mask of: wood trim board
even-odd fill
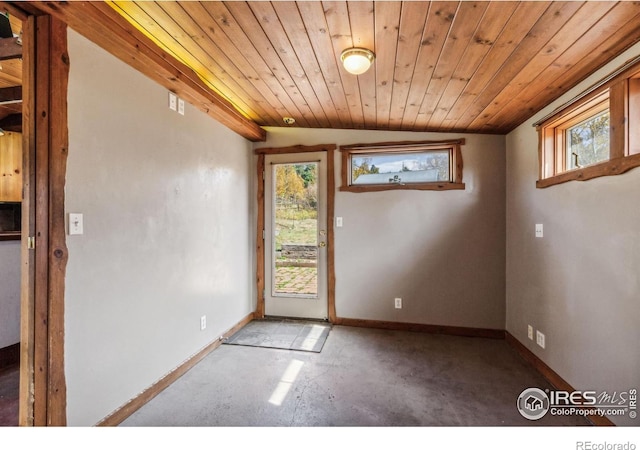
[[[69,63],[67,52],[67,29],[65,24],[47,15],[25,15],[23,29],[23,199],[21,259],[20,387],[19,424],[23,426],[66,426],[66,387],[64,365],[64,285],[67,256],[64,220],[64,189],[68,143],[66,106]],[[27,237],[33,239],[34,247],[29,246]]]
[[[48,259],[49,263],[48,310],[48,357],[49,372],[47,394],[47,424],[57,426],[66,425],[66,383],[64,367],[64,343],[65,339],[64,324],[65,289],[66,267],[68,259],[64,213],[65,209],[65,184],[68,149],[67,98],[69,71],[69,57],[67,51],[67,25],[51,17],[50,24],[50,96],[50,105],[49,127],[50,132],[49,153],[49,196],[48,200],[49,216],[49,238]]]
[[[221,346],[224,339],[229,337],[254,319],[254,315],[252,312],[234,326],[224,333],[222,337],[213,341],[189,358],[179,366],[171,371],[155,383],[146,389],[140,394],[123,405],[100,421],[96,426],[116,426],[121,423],[128,417],[150,401],[192,368],[214,350]]]
[[[505,341],[513,348],[514,348],[521,357],[541,374],[555,389],[571,392],[576,390],[556,372],[552,369],[509,332],[505,330]],[[593,425],[600,426],[615,426],[615,424],[605,417],[593,416],[585,416]]]
[[[258,179],[257,192],[257,213],[256,246],[257,270],[256,276],[257,284],[257,291],[256,318],[263,318],[265,313],[265,298],[264,294],[265,284],[265,267],[264,262],[265,254],[264,241],[265,219],[265,155],[295,154],[300,153],[327,152],[327,269],[327,283],[328,318],[331,323],[336,316],[335,309],[335,252],[334,248],[335,238],[334,222],[335,206],[335,165],[334,158],[337,144],[321,144],[311,146],[297,145],[293,146],[273,148],[258,148],[253,151],[258,156],[257,165],[257,175]]]
[[[327,239],[328,243],[327,252],[327,275],[328,289],[327,293],[328,297],[328,318],[331,323],[335,322],[336,316],[335,293],[336,273],[335,275],[335,231],[334,227],[335,221],[335,192],[336,188],[335,173],[335,148],[327,148],[327,190],[328,194],[327,201]]]
[[[458,336],[487,338],[494,339],[505,339],[505,330],[494,329],[437,325],[371,320],[347,318],[337,317],[334,323],[336,325],[359,327],[400,331],[408,331]]]
[[[259,154],[257,166],[257,218],[256,241],[256,261],[257,301],[255,315],[259,318],[264,318],[265,302],[264,294],[265,286],[265,270],[264,261],[265,249],[264,245],[265,215],[265,154]]]
[[[36,153],[35,124],[35,30],[36,24],[35,15],[24,18],[23,25],[23,180],[23,194],[22,233],[26,236],[35,237],[35,230],[36,180],[35,175]],[[35,337],[34,333],[35,325],[35,252],[28,248],[23,239],[21,246],[21,338],[19,404],[19,424],[23,426],[30,426],[34,424],[34,374]]]

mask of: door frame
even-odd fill
[[[19,400],[19,426],[66,426],[66,386],[64,366],[64,285],[68,254],[66,245],[64,211],[64,191],[68,145],[67,91],[69,68],[66,24],[42,12],[31,4],[0,2],[0,10],[15,16],[23,21],[23,105],[22,109],[23,189],[21,248],[20,375]]]
[[[265,317],[265,206],[265,155],[291,154],[315,152],[327,152],[327,184],[326,188],[327,194],[327,288],[328,318],[330,323],[334,323],[336,319],[335,299],[334,230],[335,188],[335,156],[336,144],[322,144],[310,146],[299,145],[287,147],[269,148],[261,148],[253,150],[257,156],[257,218],[256,241],[256,254],[257,262],[256,267],[257,301],[256,310],[254,314],[255,318],[261,319]]]
[[[265,288],[264,295],[266,316],[285,317],[297,319],[328,320],[327,271],[327,228],[328,224],[327,209],[327,152],[306,152],[291,154],[265,155],[265,237],[264,241],[265,253]],[[282,292],[276,292],[276,276],[278,272],[275,255],[276,243],[275,233],[277,228],[275,221],[276,211],[276,198],[275,191],[277,180],[275,168],[281,165],[299,165],[315,164],[318,196],[317,207],[316,228],[315,233],[317,257],[316,262],[316,292],[309,294],[290,294]]]

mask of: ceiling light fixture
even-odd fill
[[[369,69],[375,58],[375,54],[369,49],[356,47],[352,48],[346,49],[341,53],[341,57],[345,70],[351,74],[358,75],[365,73]]]
[[[293,125],[295,123],[295,119],[291,117],[283,117],[283,122],[288,125]]]

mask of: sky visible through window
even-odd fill
[[[370,180],[377,183],[381,177],[364,176],[358,183],[359,178],[364,175],[386,174],[397,176],[396,180],[401,178],[405,173],[405,179],[409,179],[407,172],[419,172],[418,177],[412,176],[411,182],[445,181],[449,179],[449,151],[432,151],[419,153],[377,154],[352,156],[352,182],[356,184],[363,184]],[[388,177],[390,183],[395,177]]]

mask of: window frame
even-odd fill
[[[414,141],[355,144],[340,146],[340,150],[342,157],[341,171],[342,183],[340,191],[359,193],[366,192],[374,192],[392,190],[433,190],[437,191],[450,190],[465,190],[465,185],[462,180],[463,164],[461,146],[465,144],[465,139],[456,139],[441,141]],[[352,156],[401,153],[422,152],[429,152],[432,151],[449,151],[449,161],[450,181],[412,183],[356,184],[351,184],[352,162]]]
[[[640,165],[640,127],[632,126],[640,121],[640,56],[634,60],[628,62],[612,74],[534,125],[538,133],[539,149],[539,171],[536,188],[544,188],[571,181],[584,181],[604,176],[619,175]],[[601,162],[579,168],[570,169],[567,157],[566,130],[581,122],[599,114],[608,108],[610,115],[610,129],[609,158]]]

